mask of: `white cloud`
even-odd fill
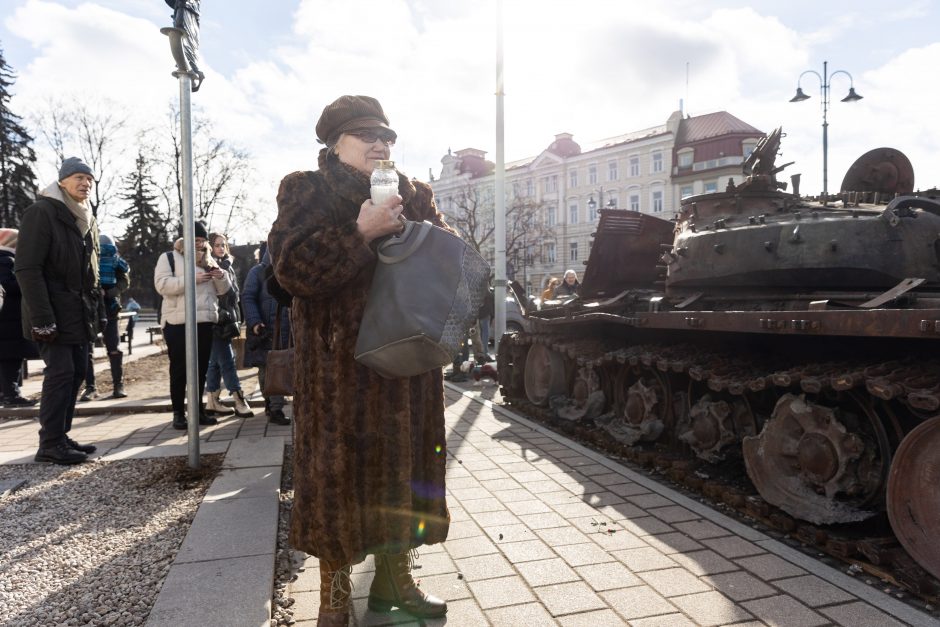
[[[816,77],[805,76],[802,88],[814,98],[801,104],[788,103],[802,70],[820,69],[822,58],[848,59],[858,90],[866,99],[849,105],[838,102],[847,86],[840,76],[834,80],[830,125],[830,190],[836,187],[854,158],[880,145],[896,147],[912,158],[919,185],[940,185],[935,155],[940,136],[930,108],[940,95],[932,78],[940,61],[940,43],[897,53],[886,49],[876,62],[859,63],[848,38],[878,21],[864,5],[836,16],[828,6],[823,29],[795,25],[792,13],[781,17],[774,3],[755,1],[750,8],[721,8],[721,2],[662,2],[580,0],[577,4],[515,0],[504,3],[505,51],[506,159],[512,160],[540,153],[558,132],[572,132],[581,144],[663,123],[682,98],[692,115],[724,109],[763,130],[784,126],[783,161],[798,161],[787,173],[802,171],[804,192],[821,190],[821,112]],[[322,108],[343,93],[365,93],[379,98],[400,138],[392,156],[407,173],[426,180],[429,168],[437,175],[446,149],[479,148],[495,155],[496,2],[440,3],[423,0],[301,0],[292,14],[274,2],[271,11],[284,11],[285,33],[271,37],[271,48],[224,75],[203,61],[207,79],[192,101],[221,134],[254,153],[260,235],[273,217],[277,182],[289,171],[316,168],[314,126]],[[26,0],[4,20],[7,30],[31,44],[36,56],[19,72],[14,109],[23,113],[51,94],[92,94],[116,101],[136,118],[160,125],[178,92],[167,42],[158,29],[170,21],[168,8],[103,0],[70,8],[48,0]],[[920,0],[881,17],[899,27],[930,14],[930,3]],[[204,26],[216,33],[237,15],[204,2]],[[211,49],[213,41],[204,37],[203,49]]]

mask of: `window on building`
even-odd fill
[[[640,160],[638,156],[634,156],[630,158],[630,176],[635,177],[640,176]]]
[[[576,188],[578,185],[578,175],[577,170],[571,170],[569,173],[569,188]]]
[[[578,261],[578,242],[570,242],[569,245],[569,261]]]
[[[658,173],[663,172],[664,167],[663,160],[663,154],[660,150],[652,153],[651,158],[651,173]]]
[[[683,168],[687,168],[692,166],[694,157],[694,153],[692,150],[689,150],[678,153],[678,167]]]
[[[618,167],[616,161],[612,161],[608,163],[608,181],[614,181],[618,179]]]
[[[641,210],[640,201],[640,194],[631,194],[629,198],[629,210],[638,212]]]
[[[589,198],[587,205],[587,214],[589,222],[593,222],[597,220],[597,211],[596,200],[593,208]]]
[[[578,223],[578,204],[571,204],[569,207],[569,221],[568,219],[569,224],[574,224]]]
[[[552,263],[556,262],[556,247],[554,242],[546,243],[545,248],[546,259],[547,263]]]
[[[680,198],[685,198],[689,196],[693,195],[693,187],[694,186],[690,185],[680,187]]]
[[[712,193],[717,192],[717,181],[711,181],[704,184],[704,193]]]
[[[547,226],[555,226],[557,221],[557,207],[554,205],[549,205],[547,208]]]
[[[590,165],[589,168],[589,184],[597,184],[597,170],[596,165]]]
[[[654,190],[651,195],[652,213],[661,213],[663,210],[663,190]]]
[[[752,153],[756,146],[757,142],[756,140],[748,140],[743,142],[742,146],[743,152],[743,157],[746,159]]]
[[[532,179],[531,178],[526,180],[526,196],[530,197],[534,195],[534,183]]]

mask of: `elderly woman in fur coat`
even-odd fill
[[[449,524],[444,482],[446,450],[442,372],[436,370],[409,378],[387,379],[354,361],[354,348],[376,261],[374,240],[401,230],[400,216],[446,227],[434,203],[430,187],[399,174],[399,194],[376,206],[370,199],[370,177],[376,161],[387,158],[396,138],[378,101],[367,96],[342,96],[325,108],[316,126],[317,138],[327,146],[320,151],[317,172],[294,172],[283,179],[277,197],[279,213],[268,239],[274,275],[281,288],[291,294],[297,362],[295,368],[294,502],[290,531],[291,545],[320,558],[321,596],[319,626],[349,624],[349,567],[374,553],[376,572],[367,603],[373,611],[388,611],[394,606],[420,618],[443,616],[447,608],[445,603],[420,591],[410,573],[409,549],[445,541]]]

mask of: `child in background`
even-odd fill
[[[110,363],[113,386],[112,398],[126,398],[123,376],[123,353],[119,348],[118,314],[121,310],[120,296],[129,286],[129,264],[119,255],[113,239],[109,236],[102,233],[99,237],[100,252],[99,261],[99,275],[103,297],[104,309],[103,327],[102,332]],[[85,388],[78,402],[86,402],[98,397],[93,366],[92,347],[89,348],[89,361],[86,371]]]

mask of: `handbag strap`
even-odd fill
[[[276,315],[274,327],[274,335],[272,347],[272,350],[281,350],[281,325],[282,313],[284,306],[278,303],[276,311]],[[291,318],[291,310],[288,308],[288,321],[289,327],[288,348],[293,347],[293,326]]]
[[[380,244],[377,248],[377,256],[382,263],[389,264],[397,263],[406,259],[415,252],[434,227],[430,224],[426,225],[422,223],[403,219],[404,227],[400,234],[391,236]],[[400,251],[396,251],[395,255],[386,254],[384,250],[398,244],[401,240],[405,241],[406,247]]]

